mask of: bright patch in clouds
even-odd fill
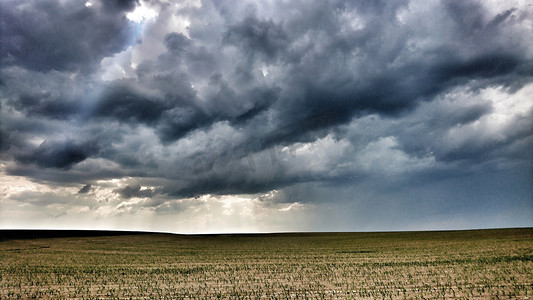
[[[141,5],[137,6],[134,10],[126,15],[127,18],[132,21],[138,23],[142,23],[153,19],[157,17],[157,12],[146,4],[145,2],[141,2]]]

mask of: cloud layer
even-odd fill
[[[481,187],[492,182],[531,178],[533,139],[533,75],[532,8],[524,2],[482,1],[330,1],[310,3],[304,1],[230,2],[58,1],[3,1],[1,9],[0,155],[3,178],[20,178],[52,188],[51,193],[71,193],[71,206],[88,197],[102,199],[88,206],[91,212],[107,206],[118,215],[138,210],[155,215],[197,207],[199,198],[228,203],[238,198],[260,210],[272,205],[278,209],[312,208],[326,220],[327,206],[354,210],[358,206],[369,212],[399,206],[406,207],[404,221],[413,217],[407,211],[440,215],[444,221],[469,215],[452,207],[466,200],[468,209],[486,202],[490,215],[515,211],[532,212],[531,184],[517,182],[500,188],[502,203],[490,202]],[[427,197],[449,196],[436,212],[406,199],[427,192]],[[5,190],[3,198],[16,207],[41,196]],[[456,178],[464,178],[477,192],[467,199],[448,190],[460,186]],[[531,219],[508,226],[532,225]],[[249,206],[245,212],[258,216]]]

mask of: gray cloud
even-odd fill
[[[154,195],[158,193],[153,189],[147,188],[141,189],[141,185],[137,185],[131,186],[129,185],[123,188],[114,190],[114,192],[119,194],[122,198],[127,199],[134,198],[132,197],[143,198],[150,198],[154,196]]]

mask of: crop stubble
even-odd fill
[[[356,233],[298,233],[255,235],[186,235],[152,234],[116,236],[0,240],[0,298],[54,297],[59,298],[231,298],[253,299],[304,298],[326,299],[339,298],[466,298],[525,299],[533,297],[533,228],[489,230],[428,232]]]

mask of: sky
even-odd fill
[[[181,233],[319,231],[377,231],[533,227],[533,5],[526,0],[386,1],[281,1],[59,0],[0,0],[0,228],[100,229],[158,231]]]

